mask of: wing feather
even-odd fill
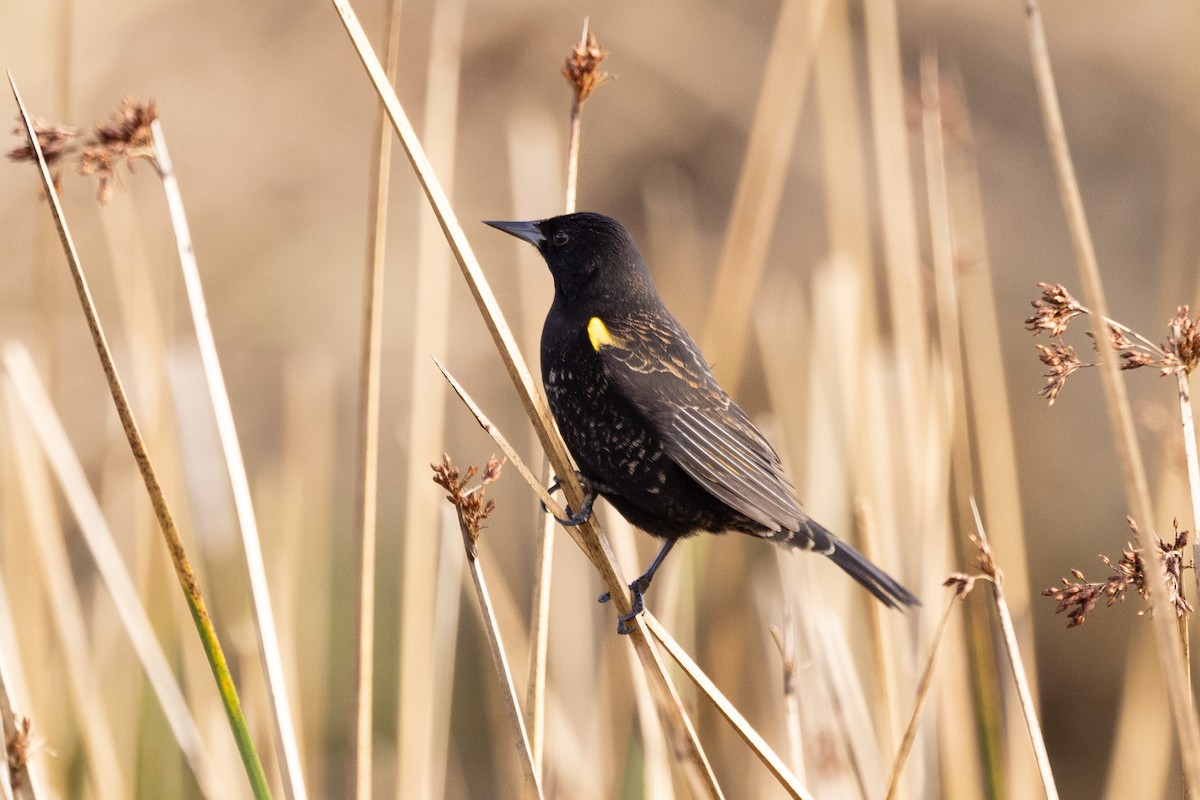
[[[708,492],[772,532],[800,529],[806,518],[783,471],[778,456],[747,416],[723,391],[686,333],[674,319],[653,321],[636,318],[606,322],[612,340],[597,349],[608,376],[644,415],[664,443],[669,456]]]

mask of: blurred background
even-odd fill
[[[981,493],[1036,683],[1047,744],[1063,797],[1121,796],[1121,780],[1137,778],[1146,798],[1178,792],[1178,758],[1140,598],[1069,631],[1040,592],[1076,567],[1096,581],[1108,574],[1096,554],[1117,555],[1132,535],[1098,375],[1076,375],[1050,409],[1038,395],[1043,371],[1024,326],[1038,281],[1062,282],[1082,297],[1035,91],[1023,3],[899,2],[894,43],[901,82],[873,68],[874,3],[830,0],[812,50],[782,36],[778,3],[407,3],[401,11],[397,92],[431,154],[465,230],[530,362],[552,287],[537,254],[476,221],[546,217],[562,211],[569,89],[559,72],[586,15],[607,56],[609,79],[584,106],[578,207],[617,216],[634,234],[668,304],[708,351],[719,379],[778,442],[809,510],[854,541],[866,473],[888,488],[873,505],[881,563],[924,597],[925,609],[891,626],[899,721],[906,722],[931,635],[948,599],[940,579],[973,566],[957,550],[949,458],[955,389],[938,340],[918,70],[922,52],[936,53],[948,130],[978,180],[979,211],[954,264],[992,291],[959,295],[963,330],[986,326],[995,343],[970,403],[1010,408],[1000,456],[971,433],[977,470],[1010,458],[1015,494]],[[371,170],[379,104],[331,5],[319,3],[62,3],[0,9],[0,51],[33,114],[88,130],[129,96],[155,100],[178,174],[256,505],[311,796],[349,797],[356,400]],[[442,454],[481,466],[496,448],[455,398],[446,396],[431,355],[448,367],[533,465],[541,462],[522,409],[440,234],[431,234],[420,189],[399,149],[393,163],[384,303],[374,750],[376,796],[516,797],[520,778],[469,585],[458,601],[458,535],[424,466]],[[1047,4],[1043,8],[1065,121],[1113,316],[1158,342],[1177,306],[1196,302],[1200,204],[1200,6],[1181,0],[1144,4],[1100,0]],[[120,368],[183,526],[268,765],[272,750],[236,528],[162,194],[151,166],[120,170],[114,200],[100,207],[93,179],[66,174],[62,201]],[[245,780],[87,335],[34,170],[8,161],[0,165],[0,339],[29,348],[234,796]],[[771,549],[736,536],[687,543],[671,587],[657,585],[648,602],[777,750],[789,753],[778,657],[767,628],[782,625],[780,575],[815,575],[797,614],[847,607],[845,633],[879,727],[863,604],[825,564],[776,567]],[[592,607],[602,585],[571,543],[558,537],[552,617],[546,785],[556,797],[647,797],[626,652],[608,608]],[[0,567],[15,622],[15,643],[48,782],[60,796],[95,796],[51,616],[47,580],[28,544],[35,530],[6,433],[0,440]],[[129,797],[198,797],[57,489],[52,506],[65,543]],[[981,747],[954,738],[948,716],[974,719],[962,630],[948,646],[905,790],[913,797],[1028,796],[1028,741],[1015,719],[1000,721],[1003,778],[988,782]],[[762,277],[750,280],[751,325],[729,328],[718,290],[740,282],[719,269],[772,52],[800,51],[783,86],[800,104],[794,132],[766,172],[782,178],[777,206],[768,205]],[[432,737],[431,783],[407,795],[400,745],[405,562],[420,539],[434,573],[416,594],[438,617]],[[522,695],[538,522],[533,496],[512,470],[492,491],[498,505],[483,542]],[[1127,375],[1155,499],[1154,529],[1190,528],[1172,381],[1144,371]],[[928,336],[929,372],[892,348],[899,330],[884,265],[898,246],[882,221],[897,202],[882,190],[897,167],[908,178],[915,307]],[[880,797],[891,756],[882,736],[877,765],[850,769],[840,733],[807,721],[803,759],[817,797]],[[688,700],[728,797],[775,796],[779,791],[717,716]],[[894,387],[931,387],[920,454],[905,452],[911,415]],[[354,4],[377,48],[383,37],[383,3]],[[639,533],[624,572],[638,575],[655,545]],[[422,263],[444,276],[445,303],[417,280]],[[901,124],[908,151],[881,147],[886,122]],[[988,628],[988,598],[961,625]],[[881,106],[876,80],[904,102]],[[1011,691],[1006,667],[996,669],[1001,697]],[[971,201],[952,194],[955,219]]]

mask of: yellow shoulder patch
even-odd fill
[[[598,317],[592,317],[589,321],[587,330],[590,341],[594,349],[598,352],[602,346],[613,346],[614,340],[603,321]]]

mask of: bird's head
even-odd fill
[[[631,236],[619,222],[607,216],[588,212],[580,212],[534,221],[484,221],[489,225],[534,245],[544,258],[553,277],[557,298],[565,302],[574,302],[580,300],[601,302],[618,297],[628,303],[647,296],[656,298],[646,267]]]

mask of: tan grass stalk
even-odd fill
[[[928,369],[928,335],[926,331],[919,248],[919,230],[913,190],[900,53],[900,40],[895,0],[878,0],[863,6],[876,171],[878,175],[884,258],[892,325],[899,352],[911,363],[912,379],[923,381]]]
[[[1100,273],[1069,148],[1054,80],[1041,14],[1036,0],[1024,0],[1035,79],[1048,141],[1087,304],[1096,341],[1106,341],[1109,336],[1104,318],[1109,316]],[[1146,552],[1155,552],[1155,522],[1144,465],[1138,445],[1126,387],[1119,373],[1115,352],[1101,351],[1099,358],[1106,400],[1120,462],[1126,498],[1139,529],[1139,539]],[[1173,717],[1179,735],[1185,785],[1191,797],[1200,797],[1200,722],[1188,691],[1189,683],[1181,646],[1171,613],[1152,614],[1152,621]],[[1161,569],[1146,570],[1148,588],[1152,605],[1166,609],[1167,590]]]
[[[581,92],[575,91],[570,111],[569,124],[565,199],[564,212],[568,214],[576,212],[576,203],[578,179],[579,153],[581,134],[582,108],[587,96]],[[585,17],[578,50],[586,52],[589,41],[589,19]]]
[[[252,788],[257,798],[269,797],[270,793],[262,766],[254,747],[227,663],[201,593],[186,555],[186,551],[118,375],[73,241],[67,228],[60,201],[31,121],[10,72],[8,78],[21,115],[31,149],[37,159],[42,183],[85,317],[121,424],[141,473],[183,591],[215,679]]]
[[[849,17],[848,0],[830,0],[814,66],[817,121],[820,130],[822,179],[829,260],[835,263],[848,259],[858,278],[858,326],[864,341],[874,345],[878,340],[879,319],[871,247],[871,216],[863,144],[863,125],[860,117],[859,88],[855,67],[855,36]]]
[[[406,115],[347,0],[331,0],[385,108],[443,230],[502,359],[556,473],[563,478],[565,495],[575,508],[581,504],[584,492],[575,477],[564,445],[555,430],[546,405],[518,349],[511,332],[435,174]],[[662,662],[635,622],[629,637],[649,678],[658,711],[672,740],[677,743],[676,758],[688,773],[699,778],[709,796],[721,796],[715,776]],[[629,592],[594,520],[578,527],[586,556],[596,565],[607,588],[612,594],[617,613],[624,614],[631,609]]]
[[[1165,689],[1162,684],[1157,652],[1153,646],[1153,631],[1143,625],[1135,625],[1125,646],[1125,658],[1119,662],[1122,666],[1122,686],[1116,708],[1112,710],[1113,744],[1106,769],[1107,775],[1103,790],[1099,796],[1107,798],[1168,797],[1168,788],[1174,780],[1177,769],[1173,764],[1174,732],[1169,726],[1144,724],[1146,719],[1167,718],[1169,714]]]
[[[745,367],[746,339],[739,332],[748,330],[755,298],[766,264],[766,258],[786,179],[799,120],[807,94],[809,75],[829,0],[806,3],[799,0],[786,0],[780,9],[740,175],[716,273],[702,343],[709,362],[719,365],[723,386],[735,394]]]
[[[968,498],[976,489],[967,410],[967,395],[955,261],[955,243],[947,184],[939,68],[932,48],[922,52],[920,67],[920,86],[925,168],[940,354],[948,373],[952,419],[950,456],[955,518],[958,530],[970,530],[972,516]],[[970,674],[984,749],[985,769],[993,786],[1003,785],[1003,732],[999,684],[993,665],[996,659],[985,606],[974,604],[963,611],[969,618],[966,628]],[[971,555],[967,538],[956,536],[951,538],[958,563],[969,563]]]
[[[970,497],[970,503],[976,528],[984,573],[989,575],[1001,629],[1001,637],[1013,676],[1017,691],[1019,703],[1035,755],[1044,791],[1048,800],[1058,800],[1058,794],[1034,703],[1033,696],[1020,651],[1012,618],[1003,589],[1003,574],[995,563],[985,530],[974,497]]]
[[[61,531],[48,511],[54,503],[33,435],[24,421],[18,418],[13,396],[7,396],[10,439],[18,465],[18,477],[30,521],[29,530],[42,578],[68,681],[68,695],[79,726],[89,784],[98,800],[122,800],[126,795],[127,784],[121,770],[111,727],[104,708],[104,695],[99,674],[92,668],[92,653],[88,638],[84,612]]]
[[[810,796],[783,761],[734,706],[648,610],[643,618],[643,624],[683,670],[701,692],[713,705],[771,773],[789,796],[798,800],[812,800]]]
[[[182,198],[160,122],[152,122],[154,156],[163,187],[179,253],[180,263],[204,372],[231,487],[241,535],[252,602],[256,636],[271,709],[271,727],[280,763],[279,768],[284,796],[292,800],[306,800],[307,794],[304,783],[295,729],[266,573],[261,542],[244,460],[211,325]]]
[[[356,593],[354,611],[357,646],[353,659],[353,714],[355,721],[352,749],[355,761],[355,796],[360,800],[369,800],[372,785],[375,596],[377,533],[378,472],[382,330],[382,311],[393,138],[385,114],[380,109],[372,156],[371,184],[368,196],[367,272],[364,284],[363,319],[361,333],[356,451],[357,457],[355,540]],[[400,25],[400,0],[388,0],[385,29],[385,71],[389,81],[394,83],[397,71]]]
[[[957,601],[962,599],[958,596],[951,596],[930,644],[930,654],[916,692],[913,711],[894,760],[886,800],[896,798],[900,789],[900,781],[915,740],[920,713],[928,696],[943,636],[947,628]]]
[[[971,324],[960,327],[966,371],[973,439],[977,452],[977,480],[990,528],[1005,533],[994,545],[1005,565],[1009,604],[1015,618],[1026,618],[1031,611],[1030,599],[1037,594],[1031,588],[1015,446],[1016,440],[1003,365],[999,321],[988,248],[970,112],[958,80],[954,113],[960,123],[952,128],[946,142],[946,162],[955,245],[954,255],[960,307],[970,309]],[[1036,663],[1033,631],[1018,632],[1025,661],[1029,666],[1031,686],[1037,696]]]
[[[411,349],[414,367],[409,386],[409,433],[405,456],[406,472],[403,550],[400,592],[400,647],[397,793],[402,797],[442,796],[449,745],[448,727],[441,724],[436,706],[441,694],[430,689],[439,685],[438,670],[451,668],[434,660],[441,655],[434,647],[439,609],[435,606],[440,590],[434,583],[437,575],[437,538],[428,533],[437,529],[440,512],[437,497],[422,480],[410,479],[425,472],[431,455],[444,448],[447,395],[444,383],[427,366],[426,357],[447,351],[451,321],[452,272],[433,212],[423,203],[418,210],[416,268]],[[453,182],[461,56],[466,0],[450,0],[435,4],[431,26],[422,139],[430,143],[429,160],[450,187]]]
[[[112,598],[117,613],[185,757],[205,797],[219,798],[229,794],[224,788],[171,666],[158,641],[151,622],[79,460],[57,415],[50,397],[39,379],[30,354],[21,346],[11,343],[4,348],[3,361],[17,400],[57,478],[105,587]]]
[[[505,715],[512,729],[519,756],[526,789],[540,799],[543,795],[539,772],[534,763],[528,735],[509,666],[500,629],[487,587],[477,545],[482,528],[482,521],[490,510],[484,509],[482,517],[472,519],[472,513],[464,508],[464,504],[453,499],[469,570],[476,593],[485,632],[497,679],[502,691]],[[482,483],[469,493],[479,494],[480,501],[485,485],[499,476],[500,462],[493,458],[484,471]],[[448,456],[444,463],[449,466]],[[466,478],[473,474],[468,471]]]

